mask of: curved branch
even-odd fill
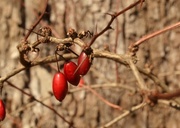
[[[98,33],[93,36],[88,46],[90,47],[95,41],[95,40],[105,32],[110,29],[112,29],[111,25],[114,20],[115,19],[120,15],[127,11],[128,10],[139,4],[143,4],[141,3],[145,1],[143,0],[139,0],[134,3],[130,5],[121,11],[114,14],[109,14],[111,17],[110,21],[108,23],[104,29]]]
[[[143,37],[133,44],[133,46],[139,46],[141,44],[145,41],[149,39],[159,35],[167,31],[174,29],[178,27],[180,27],[180,22],[176,23],[165,28],[161,30],[155,32]]]
[[[99,58],[104,58],[112,60],[117,62],[126,66],[129,66],[128,62],[127,64],[127,59],[129,59],[129,56],[125,55],[118,54],[112,53],[108,51],[101,50],[95,49],[93,49],[93,51],[94,57]],[[143,74],[150,78],[151,79],[165,91],[168,92],[169,90],[167,86],[164,82],[160,81],[154,74],[150,73],[144,69],[139,67],[137,67],[138,71]],[[32,62],[30,67],[27,67],[29,68],[34,66],[43,64],[52,63],[57,61],[54,55],[52,56],[48,56],[39,60],[35,61]],[[2,83],[18,73],[26,69],[27,69],[26,67],[22,66],[18,67],[20,68],[15,69],[11,72],[6,75],[6,76],[0,78],[0,82],[2,82]],[[67,59],[69,59],[78,58],[73,54],[64,54],[63,57]],[[62,61],[62,58],[60,57],[59,56],[58,61]],[[80,42],[75,42],[78,43],[82,43],[82,42],[78,40]],[[84,45],[82,44],[81,44],[79,45]]]

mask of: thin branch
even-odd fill
[[[128,62],[131,69],[132,69],[133,73],[137,80],[139,84],[138,84],[140,88],[140,89],[147,90],[147,88],[143,78],[142,77],[136,66],[132,61],[130,58]]]
[[[35,23],[33,24],[28,32],[24,38],[24,41],[26,41],[29,36],[34,29],[39,23],[43,17],[44,14],[46,10],[48,4],[48,0],[45,0],[44,4],[45,2],[45,5],[43,11]]]
[[[117,62],[126,66],[128,66],[127,60],[128,56],[126,55],[117,54],[109,52],[110,51],[106,51],[95,49],[93,49],[93,51],[94,57],[99,58],[104,58],[112,60]],[[150,73],[144,69],[139,67],[137,67],[138,71],[143,74],[150,78],[151,79],[164,90],[167,92],[169,91],[168,86],[163,82],[158,79],[154,74]],[[55,62],[57,61],[54,55],[52,56],[48,56],[44,58],[32,62],[30,67],[28,68],[38,65],[45,64]],[[0,83],[2,83],[18,73],[26,69],[24,66],[20,66],[19,68],[15,69],[9,73],[5,76],[0,77]],[[69,59],[75,58],[77,57],[73,54],[64,54],[63,57]],[[75,40],[78,41],[75,43],[80,43],[80,45],[83,45],[82,42],[78,40],[79,41]],[[63,59],[60,57],[59,56],[58,61],[60,61]]]
[[[90,91],[95,95],[102,101],[109,106],[116,109],[121,110],[123,109],[119,106],[115,104],[111,103],[101,96],[94,90],[90,87],[88,86],[83,86],[84,88]]]
[[[180,75],[180,70],[175,70],[177,71],[170,71],[166,72],[162,73],[164,72],[158,74],[159,77],[169,76],[172,75],[170,76],[175,75]]]
[[[106,27],[101,31],[93,36],[88,46],[89,48],[95,41],[95,40],[105,32],[110,29],[112,29],[111,26],[111,25],[114,20],[115,19],[120,15],[127,11],[128,10],[141,3],[142,3],[142,0],[140,0],[136,2],[127,7],[121,11],[117,13],[113,14],[108,14],[111,15],[111,18]]]
[[[145,0],[141,0],[140,7],[141,10],[142,6],[142,5]]]
[[[132,113],[141,108],[142,108],[148,104],[146,103],[142,103],[138,105],[133,107],[129,110],[124,111],[121,115],[115,118],[114,119],[103,126],[99,127],[102,128],[106,128],[111,126],[120,120]]]
[[[88,85],[86,86],[91,86],[92,89],[103,88],[120,88],[125,89],[133,93],[136,92],[136,89],[127,85],[123,84],[115,83],[106,83],[104,84],[98,84]],[[84,90],[84,88],[76,88],[69,90],[69,93],[72,93]]]
[[[143,37],[133,44],[133,46],[138,46],[144,42],[145,41],[156,36],[161,34],[167,31],[174,29],[178,27],[180,27],[180,22],[176,23],[165,28],[161,30],[155,32]]]
[[[117,18],[116,21],[116,29],[115,42],[114,49],[114,53],[117,53],[118,39],[120,31],[119,28],[119,22]],[[117,62],[115,62],[115,66],[116,78],[116,82],[119,82],[119,69],[118,71],[119,67],[119,64],[118,66]],[[117,4],[118,6],[116,7],[119,7],[119,4]]]
[[[39,103],[52,111],[56,114],[64,121],[68,124],[70,125],[68,126],[72,126],[72,123],[71,123],[64,118],[65,117],[60,114],[53,108],[47,105],[40,100],[36,99],[35,97],[21,89],[16,86],[10,82],[8,81],[6,81],[7,85],[8,85],[16,89],[24,94],[28,96],[33,100],[37,101]]]
[[[38,103],[34,100],[34,101],[29,102],[26,104],[20,107],[14,111],[13,110],[10,114],[9,112],[9,115],[15,115],[20,112],[35,105],[36,104]],[[50,99],[52,96],[51,94],[50,96],[42,98],[41,99],[40,101],[42,102],[46,102],[45,101]],[[32,97],[33,97],[33,96],[32,95]]]
[[[158,100],[158,104],[164,104],[171,107],[176,109],[179,110],[180,110],[180,105],[172,101],[164,100]]]

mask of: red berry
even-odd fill
[[[79,75],[83,75],[87,74],[88,70],[89,71],[91,64],[90,59],[86,53],[85,52],[81,52],[81,53],[78,59],[78,64],[79,68],[78,66],[78,71],[77,71]]]
[[[6,115],[5,106],[2,100],[0,98],[0,121],[3,121]]]
[[[73,85],[77,86],[78,85],[80,80],[80,75],[77,73],[76,68],[77,70],[77,66],[74,62],[70,61],[70,62],[64,64],[64,73],[66,77],[67,81]]]
[[[59,72],[55,74],[53,78],[52,86],[53,92],[54,95],[57,100],[62,101],[65,97],[68,91],[68,86],[66,78],[63,73]]]

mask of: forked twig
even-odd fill
[[[117,122],[130,114],[139,109],[142,108],[148,104],[144,102],[140,104],[131,108],[130,110],[126,110],[119,116],[115,118],[106,124],[100,127],[101,128],[106,128],[111,126]]]

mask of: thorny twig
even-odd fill
[[[111,18],[107,25],[103,30],[98,33],[95,34],[92,38],[88,46],[89,48],[95,41],[95,40],[105,32],[110,29],[112,29],[111,25],[114,20],[115,19],[120,15],[132,8],[137,5],[142,3],[143,1],[144,3],[144,0],[140,0],[130,5],[121,11],[117,13],[113,14],[106,13],[108,14],[112,17]]]
[[[174,97],[179,96],[179,92],[177,93],[170,93],[169,90],[167,86],[162,82],[154,75],[139,67],[136,67],[134,71],[133,67],[131,64],[127,62],[127,59],[129,59],[129,56],[123,55],[114,54],[110,52],[93,49],[94,53],[94,57],[101,58],[105,58],[113,60],[126,66],[128,65],[132,68],[134,73],[137,74],[134,76],[139,76],[139,72],[145,75],[150,78],[158,85],[162,87],[164,91],[169,92],[169,93],[165,94],[157,94],[152,98],[163,99],[167,99],[167,97],[170,99]],[[109,14],[111,15],[111,19],[105,28],[100,32],[94,35],[92,39],[89,44],[90,47],[93,43],[94,43],[96,39],[109,29],[111,29],[111,25],[114,20],[115,19],[121,14],[125,12],[138,4],[142,4],[143,0],[138,1],[119,12],[114,14]],[[30,44],[27,41],[27,39],[33,30],[40,21],[44,13],[42,13],[40,17],[38,19],[36,23],[35,23],[27,34],[24,39],[25,45],[22,50],[20,55],[26,62],[30,61],[24,55],[32,48],[38,46],[37,42]],[[166,28],[162,30],[156,32],[147,36],[142,38],[133,44],[133,47],[137,47],[145,41],[151,38],[167,31],[175,28],[180,26],[180,22],[177,23]],[[81,40],[77,38],[73,38],[59,39],[53,37],[47,36],[48,40],[52,43],[63,43],[65,44],[70,42],[75,43],[83,47],[85,46],[85,43]],[[131,113],[131,112],[143,107],[147,104],[143,103],[141,104],[134,107],[133,106],[131,110],[126,111],[121,115],[104,126],[109,126],[126,116]],[[54,56],[49,56],[40,60],[32,62],[28,68],[38,65],[43,64],[54,62],[58,61],[57,60]],[[11,77],[18,73],[27,68],[25,65],[16,69],[10,73],[5,76],[0,78],[0,83],[3,83],[5,80],[9,84],[7,80]],[[144,83],[141,79],[143,78],[137,78],[137,79],[142,89],[143,87],[144,89]],[[71,54],[69,54],[64,58],[74,58],[77,57]],[[62,60],[59,57],[58,60]],[[47,4],[47,0],[46,0],[46,6]],[[32,98],[35,100],[34,96]],[[135,51],[137,51],[136,48]]]

